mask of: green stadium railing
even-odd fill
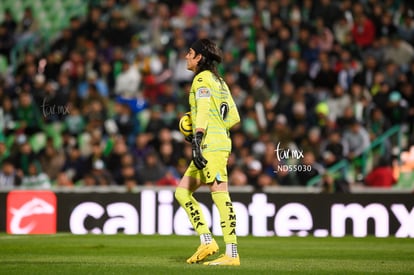
[[[361,158],[362,162],[365,165],[362,165],[362,174],[365,176],[367,173],[367,169],[366,165],[371,154],[375,149],[379,148],[379,152],[380,156],[384,156],[387,145],[386,141],[393,137],[394,136],[398,137],[397,138],[395,146],[397,146],[398,150],[401,151],[402,136],[402,132],[401,125],[395,125],[386,131],[380,136],[373,141],[372,141],[370,145],[362,154],[360,158]],[[399,159],[399,155],[398,153],[398,157]]]
[[[347,179],[352,168],[357,162],[361,164],[361,172],[364,177],[368,173],[367,165],[369,161],[374,154],[374,150],[380,149],[379,155],[384,155],[387,146],[387,142],[390,138],[395,137],[397,138],[395,146],[401,151],[402,137],[402,129],[401,125],[395,125],[386,131],[381,135],[371,142],[370,146],[359,156],[352,160],[351,162],[346,159],[340,161],[331,167],[327,169],[323,175],[318,175],[312,178],[307,182],[307,186],[314,186],[321,182],[325,174],[331,175],[335,178],[343,178]]]

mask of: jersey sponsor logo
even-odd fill
[[[223,120],[225,120],[227,117],[227,115],[229,111],[229,106],[226,102],[222,102],[224,103],[221,103],[220,108],[220,115]]]
[[[197,79],[198,82],[202,82],[203,80],[201,77]]]
[[[196,96],[197,99],[202,98],[209,98],[211,95],[211,93],[209,89],[205,87],[204,87],[197,89]]]
[[[11,191],[7,197],[7,233],[12,234],[52,234],[56,233],[56,197],[54,193],[50,191]]]

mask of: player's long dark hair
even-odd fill
[[[197,53],[201,53],[202,57],[197,66],[195,73],[196,75],[201,72],[205,70],[210,70],[217,78],[221,83],[222,79],[218,72],[217,68],[217,64],[222,61],[221,54],[220,50],[214,42],[208,39],[200,39],[193,44],[191,48]]]

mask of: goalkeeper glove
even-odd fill
[[[196,167],[201,170],[202,169],[206,167],[208,161],[203,157],[202,152],[201,146],[202,140],[204,133],[200,132],[196,132],[196,133],[193,139],[192,140],[192,155],[193,161]]]

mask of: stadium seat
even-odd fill
[[[43,149],[46,143],[46,134],[44,133],[36,133],[29,138],[29,143],[31,146],[33,151],[36,153]]]
[[[15,135],[8,135],[10,136],[6,137],[6,146],[7,148],[11,148],[15,140]]]
[[[4,73],[7,72],[8,68],[8,64],[7,59],[4,55],[0,55],[0,73]]]
[[[414,186],[414,172],[401,172],[397,183],[393,188],[396,189],[400,189],[411,190]]]

